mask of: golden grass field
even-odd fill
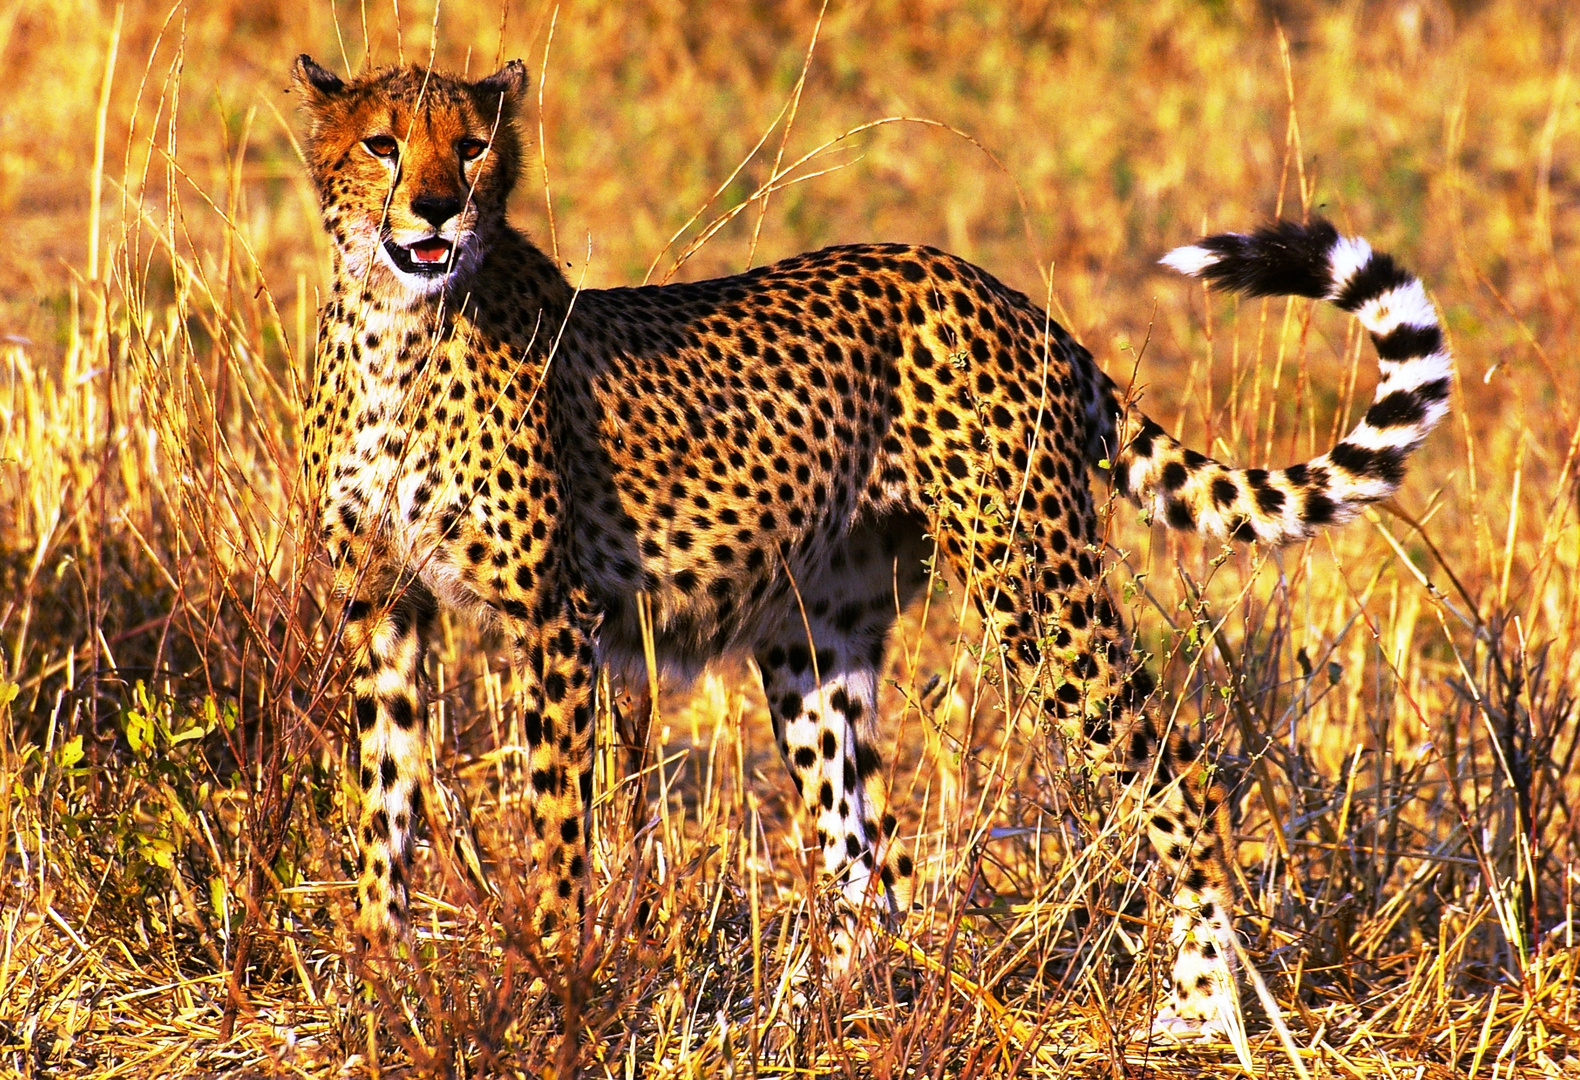
[[[889,239],[939,244],[1041,298],[1117,378],[1146,386],[1146,409],[1189,443],[1240,463],[1281,465],[1326,449],[1369,400],[1376,365],[1353,323],[1305,301],[1229,302],[1159,270],[1156,258],[1201,234],[1317,211],[1402,259],[1433,293],[1459,361],[1452,416],[1421,450],[1399,499],[1341,530],[1284,552],[1211,549],[1115,510],[1113,587],[1169,692],[1165,709],[1206,738],[1235,794],[1245,946],[1278,1003],[1288,1042],[1247,994],[1258,1075],[1392,1078],[1580,1076],[1578,726],[1580,707],[1580,56],[1580,12],[1561,0],[830,2],[678,3],[348,2],[7,0],[0,11],[0,810],[0,1075],[40,1076],[1230,1076],[1244,1073],[1228,1046],[1129,1042],[1158,997],[1165,913],[1136,824],[1033,730],[1004,730],[994,691],[976,678],[981,630],[959,585],[944,583],[903,622],[886,685],[895,806],[926,882],[913,913],[848,992],[823,994],[786,1022],[786,954],[807,935],[808,878],[795,806],[751,671],[733,667],[663,696],[640,783],[614,748],[601,752],[595,878],[599,935],[581,971],[540,970],[522,933],[522,789],[507,656],[461,622],[445,620],[432,736],[448,828],[475,827],[498,895],[478,891],[444,845],[419,847],[417,956],[365,1007],[345,944],[351,860],[340,665],[324,655],[326,575],[300,530],[295,431],[327,250],[299,154],[288,64],[303,50],[340,73],[406,58],[481,75],[517,55],[532,69],[532,159],[514,216],[590,287],[729,272],[826,243]]]

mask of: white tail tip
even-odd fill
[[[1194,245],[1187,245],[1172,250],[1160,259],[1160,263],[1180,273],[1194,277],[1199,276],[1218,261],[1218,255],[1204,248]]]

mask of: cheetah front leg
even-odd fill
[[[404,934],[407,922],[413,831],[422,812],[424,787],[430,782],[426,740],[427,693],[425,659],[436,613],[434,598],[422,585],[368,572],[346,604],[344,640],[353,664],[351,688],[357,729],[358,784],[361,796],[357,830],[359,879],[354,897],[359,949],[372,945],[386,950]]]
[[[593,782],[593,705],[596,619],[588,614],[578,592],[562,588],[534,609],[549,615],[540,621],[506,615],[504,625],[515,646],[524,735],[528,746],[530,771],[529,803],[532,867],[528,885],[532,931],[541,938],[546,953],[568,961],[580,943],[589,877],[587,842]]]

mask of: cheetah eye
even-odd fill
[[[473,161],[480,157],[488,147],[488,143],[480,139],[467,137],[458,141],[456,145],[457,153],[463,161]]]
[[[376,135],[363,140],[364,147],[376,157],[383,159],[393,158],[398,149],[398,144],[393,137],[386,135]]]

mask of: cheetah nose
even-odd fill
[[[414,213],[431,223],[436,229],[441,228],[449,220],[459,214],[462,208],[461,200],[454,196],[444,196],[422,195],[412,200],[411,208]]]

